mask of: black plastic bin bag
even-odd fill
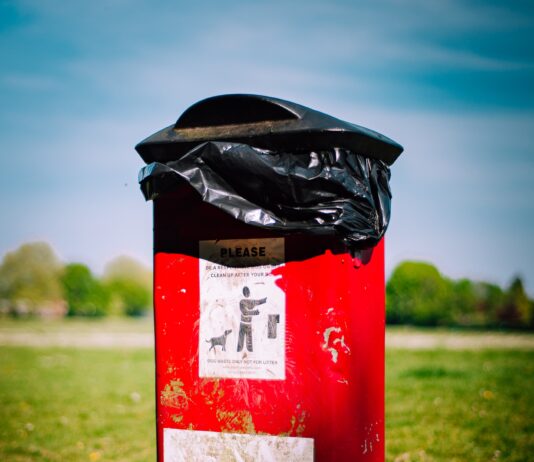
[[[277,230],[337,236],[350,247],[375,245],[384,234],[389,223],[391,195],[389,187],[390,170],[383,161],[363,156],[342,148],[335,148],[312,151],[285,152],[260,149],[246,144],[230,142],[206,142],[192,149],[177,160],[164,163],[152,162],[141,170],[139,179],[144,196],[148,200],[155,199],[159,194],[172,190],[182,182],[186,182],[202,196],[203,201],[221,209],[246,224]]]

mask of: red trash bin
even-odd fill
[[[340,461],[384,461],[384,338],[385,316],[384,240],[350,249],[337,236],[305,234],[249,225],[207,202],[185,181],[170,187],[164,174],[155,187],[162,191],[151,195],[154,199],[154,287],[158,461]],[[161,132],[158,139],[150,138],[136,147],[146,161],[169,160],[167,156],[177,156],[162,150]],[[224,121],[225,106],[219,102],[218,116]],[[188,139],[182,141],[184,150],[197,143]],[[281,143],[293,142],[287,134]]]

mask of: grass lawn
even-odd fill
[[[142,333],[153,334],[153,320],[151,317],[129,318],[125,317],[89,318],[75,318],[49,319],[16,319],[5,317],[0,317],[0,333],[7,333],[28,332],[36,335],[43,334],[52,334],[56,333],[69,334],[104,332],[109,333]]]
[[[106,350],[0,347],[0,461],[12,462],[33,461],[113,461],[130,462],[155,461],[154,370],[153,352],[149,349],[125,350]]]
[[[155,461],[154,387],[153,352],[149,349],[93,349],[0,347],[0,460],[9,462],[36,461]],[[387,460],[400,462],[417,461],[526,461],[534,459],[534,351],[503,351],[387,350]]]
[[[386,438],[387,460],[400,462],[417,461],[510,461],[525,462],[534,460],[534,351],[492,350],[468,351],[427,350],[423,351],[388,350],[386,364]]]

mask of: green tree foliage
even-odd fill
[[[504,298],[504,302],[496,313],[501,324],[508,327],[515,327],[530,326],[532,319],[532,305],[525,292],[523,283],[520,277],[515,277],[509,287]]]
[[[93,275],[86,265],[79,263],[73,263],[63,266],[47,242],[27,243],[13,252],[6,254],[0,266],[0,313],[29,314],[64,315],[66,309],[68,316],[102,316],[112,313],[136,316],[144,314],[150,307],[152,288],[152,274],[150,270],[132,258],[126,257],[118,257],[107,265],[102,280]]]
[[[400,264],[393,272],[388,282],[386,291],[387,307],[387,321],[392,324],[399,324],[410,323],[418,325],[441,325],[449,323],[453,317],[453,301],[451,283],[440,275],[438,269],[429,263],[408,261]]]
[[[42,242],[22,244],[17,250],[6,254],[0,267],[0,299],[6,300],[13,314],[17,312],[18,307],[23,306],[31,313],[35,313],[44,305],[61,301],[62,297],[62,288],[59,278],[62,269],[62,265],[49,244]]]
[[[474,326],[481,325],[484,323],[484,315],[482,311],[478,306],[478,302],[476,292],[476,283],[466,278],[455,281],[451,281],[450,286],[452,290],[451,297],[451,310],[453,318],[452,320],[454,324]]]
[[[150,270],[136,260],[132,258],[124,256],[120,256],[109,263],[106,267],[104,273],[104,280],[112,295],[113,301],[113,310],[119,314],[125,314],[131,316],[139,316],[144,314],[149,310],[152,294],[152,274]]]
[[[151,270],[135,259],[127,256],[119,256],[108,263],[105,268],[103,278],[105,280],[115,280],[119,279],[122,280],[126,279],[137,283],[147,288],[152,288],[152,274]]]
[[[140,316],[145,314],[149,308],[151,299],[151,294],[149,290],[136,282],[128,279],[115,279],[107,284],[120,313],[130,316]]]
[[[92,275],[91,271],[86,265],[78,263],[71,263],[66,266],[61,279],[66,300],[68,307],[68,315],[73,316],[82,316],[99,317],[108,314],[110,303],[110,293],[107,287]]]
[[[476,282],[466,279],[453,281],[443,277],[435,267],[428,263],[407,261],[400,264],[393,272],[387,284],[387,298],[386,319],[389,324],[408,324],[432,326],[437,325],[488,327],[525,328],[534,328],[534,302],[530,300],[525,292],[522,280],[517,276],[505,292],[497,285],[485,282]]]
[[[498,285],[485,282],[479,282],[474,284],[474,290],[476,301],[476,310],[480,314],[482,321],[477,325],[484,326],[499,326],[498,313],[503,305],[505,297],[505,292]]]

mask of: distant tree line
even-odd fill
[[[16,316],[32,315],[49,316],[75,316],[98,317],[109,315],[118,315],[139,316],[145,314],[151,307],[152,280],[151,271],[135,260],[128,257],[117,257],[106,266],[102,277],[97,277],[84,263],[74,263],[62,264],[48,243],[40,242],[23,244],[16,250],[5,255],[0,266],[0,313]]]
[[[48,243],[39,242],[25,244],[5,255],[0,266],[0,314],[22,315],[100,317],[108,315],[140,316],[150,310],[152,295],[152,272],[140,263],[130,257],[119,257],[107,264],[101,277],[96,275],[83,263],[62,264]],[[528,298],[521,279],[517,276],[506,289],[487,282],[477,282],[466,279],[452,280],[442,275],[435,266],[424,262],[405,261],[396,267],[387,282],[386,295],[386,319],[388,324],[409,324],[423,326],[497,327],[534,329],[534,302]]]
[[[386,296],[386,319],[388,324],[409,324],[423,326],[457,326],[494,328],[498,327],[511,328],[534,329],[534,302],[526,295],[521,277],[515,277],[507,288],[503,289],[499,286],[488,282],[478,282],[467,279],[452,280],[442,275],[435,266],[424,262],[407,261],[398,265],[392,273],[387,283]]]

